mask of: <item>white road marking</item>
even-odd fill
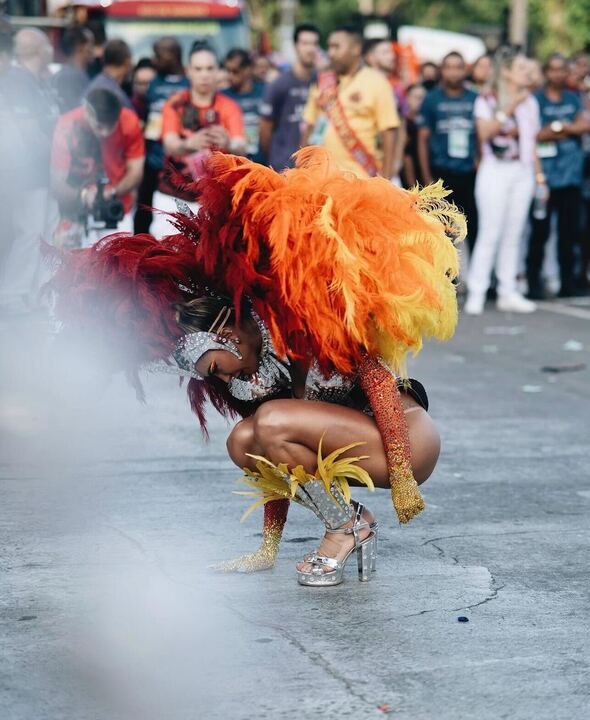
[[[588,309],[581,307],[577,307],[552,301],[550,302],[537,302],[538,307],[539,309],[559,314],[586,320],[590,320],[590,308]]]

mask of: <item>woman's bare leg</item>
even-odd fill
[[[370,474],[376,487],[389,488],[389,476],[381,437],[374,419],[358,411],[332,404],[299,400],[275,400],[263,404],[254,416],[238,423],[230,435],[227,445],[230,456],[238,466],[254,468],[254,462],[246,453],[263,455],[275,463],[284,462],[291,466],[301,464],[311,473],[315,472],[318,444],[323,435],[323,455],[353,442],[362,442],[366,444],[349,451],[348,455],[365,454],[370,457],[360,463]],[[407,395],[402,395],[402,401],[408,411],[406,417],[409,432],[412,468],[418,484],[424,482],[433,471],[440,451],[440,439],[431,417]],[[320,546],[320,552],[331,557],[345,554],[351,542],[350,536],[327,534]],[[287,503],[284,508],[271,508],[265,514],[265,525],[276,527],[276,516],[279,515],[281,531],[286,517]],[[366,509],[362,519],[372,523],[373,517]],[[305,571],[312,569],[306,562],[297,566]],[[267,523],[267,514],[273,519]]]
[[[322,447],[324,455],[351,443],[362,442],[361,446],[348,451],[347,455],[369,455],[359,463],[369,473],[376,487],[389,488],[389,474],[381,436],[373,418],[357,410],[327,403],[290,399],[269,401],[261,406],[253,417],[252,429],[255,443],[266,457],[275,463],[284,462],[291,466],[302,464],[308,472],[314,473],[316,469],[317,448],[323,435]],[[433,471],[440,451],[440,438],[432,420],[424,410],[411,401],[406,419],[408,424],[412,467],[417,483],[424,482]]]
[[[376,487],[389,488],[389,474],[381,436],[374,420],[360,411],[332,404],[299,400],[277,400],[268,402],[261,406],[255,415],[252,427],[255,444],[261,449],[261,453],[274,463],[284,462],[291,467],[301,464],[310,473],[315,472],[318,443],[323,436],[322,447],[324,455],[351,443],[362,442],[361,446],[348,451],[348,455],[362,454],[370,456],[359,463],[369,473]],[[422,483],[431,474],[437,461],[440,448],[440,440],[432,419],[412,400],[406,398],[405,403],[413,409],[407,415],[413,471],[417,481]],[[351,536],[327,533],[319,549],[322,554],[332,557],[342,557],[350,549],[352,541]],[[308,563],[299,563],[298,568],[308,572],[311,568]],[[370,523],[373,518],[368,513],[364,519]]]
[[[261,455],[262,449],[257,443],[254,434],[254,417],[249,417],[240,421],[235,425],[227,439],[226,445],[230,458],[238,467],[242,468],[247,467],[251,469],[255,469],[255,461],[247,455]]]

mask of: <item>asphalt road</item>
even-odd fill
[[[78,370],[92,358],[57,360],[46,352],[42,327],[5,322],[1,332],[2,462],[0,468],[1,612],[0,703],[2,720],[200,720],[386,718],[409,720],[581,720],[589,717],[590,697],[588,660],[590,523],[589,430],[590,306],[553,305],[527,317],[487,312],[482,318],[464,318],[452,343],[428,346],[412,365],[412,374],[425,382],[444,441],[439,468],[423,489],[428,509],[406,527],[396,523],[387,493],[359,492],[377,514],[382,528],[377,574],[369,584],[359,584],[351,568],[343,586],[322,590],[297,586],[293,564],[321,534],[315,517],[296,507],[292,510],[279,560],[273,571],[252,575],[215,575],[207,566],[258,546],[260,523],[256,514],[240,525],[244,499],[231,493],[236,475],[224,452],[225,424],[212,417],[210,443],[203,443],[174,377],[147,378],[148,404],[140,405],[122,378],[110,382]]]

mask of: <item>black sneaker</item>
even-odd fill
[[[528,299],[538,301],[542,301],[547,299],[547,294],[542,286],[530,286],[530,290],[525,294]]]
[[[590,294],[590,290],[584,288],[574,287],[566,287],[559,290],[557,297],[565,299],[566,298],[586,297]]]

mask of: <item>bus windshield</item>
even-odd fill
[[[125,40],[131,48],[134,61],[152,55],[154,41],[163,36],[174,36],[180,42],[183,52],[183,60],[186,61],[190,48],[196,40],[205,40],[211,45],[220,59],[233,47],[249,47],[250,40],[248,27],[242,3],[237,0],[226,0],[222,2],[202,2],[198,0],[121,0],[113,2],[106,1],[105,31],[108,38],[117,38]]]
[[[134,62],[143,57],[150,57],[153,53],[152,47],[155,40],[164,36],[174,36],[180,42],[183,52],[183,62],[187,59],[190,48],[196,40],[206,40],[213,48],[220,59],[233,47],[248,47],[249,40],[246,27],[241,19],[227,21],[207,20],[199,21],[191,20],[149,21],[120,18],[108,18],[105,27],[107,37],[123,39],[130,45]]]

